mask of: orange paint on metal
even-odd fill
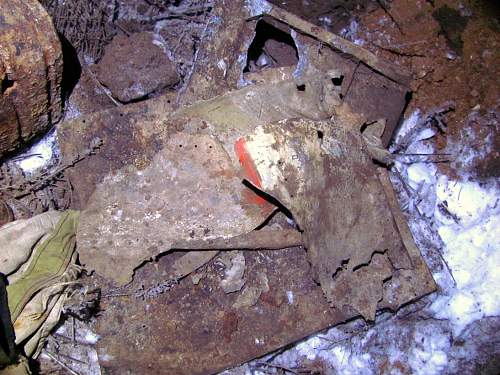
[[[235,146],[235,150],[238,157],[241,165],[246,176],[249,181],[257,187],[261,189],[262,188],[261,179],[253,160],[248,152],[246,147],[246,143],[245,139],[241,138],[236,141]]]
[[[235,151],[238,158],[244,174],[247,180],[260,189],[262,189],[261,179],[254,162],[246,147],[246,142],[244,138],[241,138],[236,141],[235,146]],[[248,193],[244,194],[244,197],[248,199],[248,202],[260,205],[266,207],[270,205],[273,206],[267,201],[248,189]]]

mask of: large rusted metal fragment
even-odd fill
[[[226,294],[222,288],[221,283],[223,273],[216,258],[199,272],[199,281],[196,285],[189,276],[166,292],[163,287],[177,260],[183,254],[174,254],[164,257],[137,270],[132,284],[118,291],[103,286],[103,295],[111,295],[102,302],[102,312],[97,321],[97,331],[101,338],[97,345],[100,365],[110,374],[134,373],[155,374],[211,374],[263,355],[321,330],[357,316],[357,312],[345,305],[332,308],[323,296],[321,288],[313,281],[306,253],[302,248],[292,248],[287,250],[267,251],[263,252],[245,251],[246,268],[245,272],[246,284],[242,292]],[[383,289],[375,287],[382,300],[376,302],[377,308],[395,309],[402,304],[433,291],[434,283],[419,253],[407,252],[400,248],[401,256],[410,256],[413,267],[406,270],[391,270],[392,277],[383,282]],[[254,305],[241,307],[236,302],[246,288],[256,288],[262,283],[262,279],[267,280],[268,292],[261,292]],[[352,295],[365,296],[374,289],[373,285],[365,284],[372,279],[362,277],[364,283],[347,285],[336,293],[339,299]],[[361,268],[359,272],[370,276],[387,267],[379,264],[383,257],[375,254],[372,267]]]
[[[138,169],[133,166],[126,166],[107,178],[96,189],[81,217],[78,232],[80,260],[89,267],[121,284],[129,282],[132,278],[134,268],[146,260],[172,248],[178,243],[232,237],[249,232],[261,224],[274,208],[270,203],[256,199],[247,199],[239,174],[227,152],[217,140],[207,135],[194,135],[180,132],[174,134],[144,169]]]
[[[409,89],[410,74],[403,68],[392,64],[378,57],[367,50],[304,20],[266,1],[260,0],[244,1],[232,1],[230,6],[223,2],[216,2],[211,20],[214,26],[213,33],[206,36],[207,42],[200,49],[194,69],[185,92],[179,96],[180,103],[191,104],[199,100],[205,100],[254,83],[254,73],[244,71],[248,64],[248,49],[254,38],[258,22],[264,22],[274,27],[280,32],[286,32],[293,38],[298,57],[297,65],[290,67],[297,86],[307,90],[303,81],[309,76],[318,72],[332,72],[332,81],[340,90],[342,102],[351,108],[368,124],[384,117],[388,122],[382,138],[383,144],[387,146],[401,116],[406,100],[406,95]]]
[[[432,291],[436,286],[411,237],[385,175],[372,162],[377,147],[388,140],[404,106],[406,76],[360,48],[314,28],[265,2],[237,1],[225,6],[218,2],[201,51],[187,90],[176,98],[188,106],[177,108],[171,95],[95,114],[61,125],[58,132],[64,159],[70,160],[78,149],[96,137],[104,140],[103,148],[95,157],[76,165],[70,175],[83,216],[78,235],[79,251],[83,262],[103,276],[104,312],[97,321],[100,363],[111,373],[207,374],[244,362],[347,319],[360,315],[372,321],[378,308],[398,309],[401,305]],[[175,286],[172,282],[216,255],[214,245],[240,247],[247,238],[258,238],[254,247],[273,248],[273,244],[257,237],[264,230],[251,230],[278,205],[301,228],[303,248],[244,252],[245,283],[229,289],[222,282],[224,260],[213,259],[208,265]],[[264,22],[291,35],[298,53],[298,65],[244,72],[248,49],[258,22]],[[172,248],[210,250],[180,259],[181,254],[169,253],[139,267],[140,263]],[[370,142],[367,133],[360,134],[364,124],[381,119],[388,125]],[[133,282],[116,290],[116,283],[123,284],[136,266]],[[209,40],[210,30],[217,30],[217,37]]]
[[[61,94],[61,84],[63,65],[62,51],[59,40],[49,16],[39,2],[35,0],[1,0],[0,5],[0,82],[1,86],[0,99],[0,155],[16,148],[21,142],[25,142],[44,131],[60,118],[62,109]]]
[[[105,301],[105,312],[98,321],[101,361],[110,373],[135,372],[185,374],[214,372],[263,354],[326,327],[360,314],[372,320],[375,308],[395,308],[434,289],[434,283],[411,238],[398,235],[406,232],[400,214],[391,215],[398,206],[385,201],[388,185],[380,183],[356,126],[351,129],[326,121],[284,120],[264,125],[252,125],[252,115],[245,111],[244,101],[229,105],[231,95],[213,101],[198,104],[165,121],[164,129],[170,129],[159,147],[159,155],[165,155],[171,139],[171,150],[190,148],[164,160],[154,168],[158,155],[154,155],[141,172],[133,165],[118,168],[99,185],[82,216],[88,215],[80,248],[84,261],[99,256],[106,257],[109,264],[118,254],[109,256],[109,244],[102,244],[94,250],[105,249],[106,253],[85,253],[92,238],[113,239],[110,235],[127,226],[143,240],[152,238],[158,241],[168,223],[146,226],[145,221],[113,224],[116,218],[134,206],[139,210],[128,217],[141,213],[142,201],[134,195],[122,194],[134,191],[116,184],[110,189],[109,181],[126,173],[143,175],[129,181],[142,194],[151,188],[135,181],[150,176],[148,168],[167,178],[160,185],[169,181],[171,172],[160,167],[183,160],[183,152],[193,158],[194,142],[178,143],[177,138],[191,133],[201,141],[208,135],[219,139],[236,171],[256,187],[272,194],[288,207],[304,231],[308,252],[274,252],[270,255],[255,255],[247,252],[246,286],[242,291],[228,296],[220,286],[220,274],[215,263],[206,270],[206,276],[195,286],[188,277],[167,293],[151,297],[169,288],[176,255],[168,255],[137,270],[132,284],[118,291],[131,296]],[[111,231],[89,230],[97,215],[108,214],[100,207],[121,196],[129,198],[130,202],[120,201],[104,221]],[[197,247],[205,232],[181,233],[180,242]],[[100,127],[71,127],[77,138],[99,134]],[[130,116],[133,130],[145,115],[139,112]],[[198,145],[196,158],[209,159],[209,153]],[[203,174],[196,173],[191,177],[194,187]],[[129,354],[132,347],[138,353],[131,362]],[[220,335],[226,338],[228,346],[220,345]],[[225,116],[226,111],[243,120],[234,122],[238,118]],[[218,168],[206,166],[208,174]],[[156,134],[146,127],[143,134]],[[312,281],[313,277],[322,283],[321,287]],[[263,280],[267,280],[267,288],[262,288]],[[196,114],[194,118],[186,117],[187,113]],[[241,155],[248,155],[248,161],[242,160]],[[152,256],[161,248],[145,255]],[[69,128],[63,128],[67,138]],[[241,99],[247,95],[236,93]],[[164,251],[170,244],[164,243]]]
[[[266,72],[273,74],[274,78],[210,100],[198,102],[191,106],[174,111],[175,94],[169,94],[153,99],[90,114],[58,125],[58,137],[64,162],[70,163],[72,159],[96,139],[101,139],[104,145],[97,154],[88,159],[82,161],[72,169],[68,170],[68,175],[74,187],[72,208],[83,209],[86,205],[95,188],[108,174],[113,173],[127,165],[132,165],[139,169],[145,168],[155,154],[159,152],[172,133],[182,131],[206,133],[216,131],[223,138],[234,140],[246,129],[252,129],[256,126],[286,118],[301,117],[319,120],[329,118],[334,115],[339,102],[339,89],[332,84],[330,76],[323,73],[304,79],[309,88],[307,92],[298,91],[292,78],[290,69],[281,69]],[[336,117],[345,117],[343,109]],[[356,125],[362,126],[361,119]]]
[[[381,299],[383,281],[390,277],[392,268],[412,269],[410,258],[400,256],[399,250],[404,246],[385,196],[384,190],[361,134],[347,128],[337,126],[332,123],[301,120],[284,120],[256,128],[254,132],[243,138],[248,154],[257,167],[257,171],[262,178],[261,189],[275,197],[287,207],[303,232],[304,244],[307,248],[314,277],[320,284],[328,301],[334,306],[349,305],[369,320],[374,320],[377,302]],[[366,265],[370,265],[375,253],[379,253],[373,265],[379,272],[365,272]],[[339,285],[358,285],[358,288],[350,288],[350,292],[338,293]],[[370,285],[372,291],[365,294],[362,284]],[[358,299],[362,295],[362,304]]]

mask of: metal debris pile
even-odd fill
[[[286,346],[306,336],[360,315],[371,322],[379,309],[393,310],[434,290],[434,282],[415,245],[388,178],[393,156],[386,150],[405,106],[409,74],[354,44],[265,1],[249,1],[215,2],[207,22],[204,37],[182,86],[164,95],[63,121],[56,126],[62,165],[72,166],[63,172],[72,185],[70,209],[80,211],[75,237],[79,263],[90,273],[79,280],[90,290],[100,289],[100,312],[92,324],[98,336],[97,353],[100,366],[110,372],[189,374],[215,373]],[[75,155],[87,155],[75,162]]]

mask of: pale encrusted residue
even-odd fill
[[[300,43],[297,37],[297,32],[292,29],[291,32],[291,36],[294,41],[295,45],[297,49],[298,58],[298,62],[295,71],[293,72],[293,76],[295,79],[299,79],[305,75],[309,62],[307,51],[307,48]]]
[[[221,262],[225,264],[226,268],[225,274],[225,278],[221,282],[221,286],[225,293],[232,293],[240,290],[244,285],[246,281],[244,278],[245,268],[245,258],[242,252],[237,251],[224,254],[220,259]]]
[[[272,5],[268,2],[264,0],[245,0],[245,7],[250,14],[251,17],[253,17],[269,13],[272,9]]]
[[[261,178],[262,188],[265,190],[271,190],[277,186],[281,179],[281,173],[277,166],[282,156],[273,146],[276,142],[274,135],[269,133],[266,133],[262,127],[258,127],[250,140],[247,140],[246,146],[249,154],[254,161],[257,170]]]
[[[217,64],[218,68],[223,71],[223,76],[226,77],[227,71],[227,65],[224,59],[220,59]]]
[[[31,174],[43,170],[47,170],[56,165],[60,154],[59,146],[56,129],[54,128],[28,150],[16,157],[17,161],[16,162],[17,166],[23,170],[27,174]]]

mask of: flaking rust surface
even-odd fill
[[[340,312],[331,310],[323,298],[321,291],[311,279],[305,253],[302,248],[293,248],[285,250],[258,252],[244,252],[246,263],[245,276],[247,280],[242,292],[258,284],[262,274],[266,276],[269,291],[261,294],[255,305],[248,307],[234,307],[240,293],[225,294],[220,285],[223,273],[214,260],[207,266],[207,275],[195,286],[188,276],[171,290],[154,298],[144,300],[128,297],[105,300],[102,314],[98,320],[97,331],[102,338],[98,345],[99,359],[102,367],[111,374],[137,373],[160,374],[209,374],[263,354],[347,317]],[[168,274],[170,266],[168,257],[164,257],[156,264],[149,264],[138,271],[131,290],[142,285],[146,288]]]
[[[67,170],[67,175],[74,188],[71,205],[72,209],[83,209],[86,205],[96,186],[103,181],[108,174],[112,174],[127,165],[133,165],[139,170],[144,169],[151,161],[154,155],[162,149],[163,143],[170,131],[182,130],[182,128],[164,129],[163,120],[172,111],[175,95],[167,94],[161,97],[97,112],[72,120],[60,123],[57,127],[57,135],[60,146],[63,163],[70,163],[75,157],[83,152],[95,139],[99,139],[103,144],[96,154],[79,162],[75,167]]]
[[[101,366],[108,374],[211,374],[263,355],[319,331],[359,315],[348,307],[329,307],[321,289],[313,280],[306,253],[302,247],[283,250],[263,251],[243,251],[246,262],[245,276],[247,280],[242,292],[225,294],[220,284],[224,274],[215,258],[200,272],[204,275],[196,286],[190,276],[182,280],[170,290],[144,299],[135,295],[137,290],[146,290],[167,280],[178,254],[161,258],[157,263],[150,263],[137,270],[133,283],[118,293],[131,295],[102,299],[102,312],[97,321],[97,333],[102,337],[98,344],[98,353]],[[392,276],[384,283],[378,308],[398,308],[401,304],[433,291],[434,284],[419,254],[410,254],[414,268],[400,271],[391,270]],[[254,305],[239,307],[235,303],[246,289],[260,286],[262,278],[267,279],[268,291],[262,292]],[[372,260],[373,268],[365,267],[362,272],[371,275],[380,270],[386,274],[388,266],[384,257],[375,254]],[[374,288],[364,278],[365,285],[353,284],[347,285],[345,290],[338,290],[339,297],[351,293],[348,289],[363,286],[365,294]],[[104,288],[104,295],[110,291]]]
[[[13,150],[21,144],[44,132],[50,126],[59,120],[62,112],[61,85],[63,70],[63,57],[60,43],[50,17],[37,0],[1,0],[0,6],[0,154]]]
[[[306,234],[304,238],[310,252],[309,256],[300,248],[268,252],[246,252],[245,285],[241,291],[227,294],[219,287],[223,272],[215,259],[196,278],[202,280],[195,286],[189,276],[168,292],[171,267],[177,258],[174,253],[138,268],[133,283],[119,290],[125,296],[104,298],[103,311],[98,323],[100,361],[109,373],[158,373],[181,374],[213,373],[262,355],[318,331],[359,315],[372,320],[376,308],[396,309],[401,305],[432,291],[435,285],[415,246],[389,187],[378,183],[375,167],[371,165],[359,132],[363,122],[377,121],[381,107],[388,118],[390,134],[403,105],[404,85],[393,82],[387,86],[387,77],[368,69],[356,59],[350,61],[335,50],[323,45],[320,39],[332,37],[312,29],[294,35],[301,60],[298,66],[275,71],[281,78],[268,85],[254,73],[243,74],[247,47],[251,42],[256,19],[244,20],[245,14],[236,12],[244,2],[236,2],[226,9],[218,1],[212,22],[226,32],[218,32],[214,39],[208,26],[208,39],[187,90],[180,97],[183,104],[205,99],[170,115],[160,110],[172,108],[165,99],[131,106],[127,118],[127,109],[112,109],[113,119],[119,120],[120,134],[115,138],[112,123],[103,113],[94,116],[99,125],[88,128],[77,122],[78,127],[62,126],[63,152],[67,158],[83,140],[102,135],[111,143],[112,152],[104,149],[96,171],[92,171],[92,160],[75,170],[90,172],[90,183],[84,196],[96,208],[87,212],[98,214],[100,200],[107,202],[121,186],[104,184],[124,171],[147,174],[158,169],[156,159],[169,150],[168,143],[178,132],[191,139],[213,137],[214,145],[219,141],[231,159],[226,165],[255,186],[277,197],[290,209]],[[262,155],[272,155],[281,147],[292,161],[288,164],[274,160],[278,164],[261,163],[251,149],[252,140],[257,148],[264,145]],[[397,99],[392,107],[383,101],[370,108],[371,99],[363,87],[365,79],[380,97],[388,98],[391,91]],[[275,122],[300,115],[310,132],[285,133],[298,125],[293,121]],[[144,192],[144,186],[124,190],[120,195],[136,202]],[[141,243],[155,236],[168,220],[138,240],[134,247],[145,257]],[[247,83],[252,75],[260,84],[214,98]],[[380,214],[384,220],[356,241],[350,241],[372,224]],[[180,242],[190,238],[199,243],[198,231],[181,231]],[[285,128],[284,142],[266,142]],[[337,211],[341,232],[331,237]],[[290,16],[279,11],[273,15],[282,20]],[[314,174],[307,174],[297,168],[297,162]],[[322,275],[322,288],[312,280]],[[146,256],[154,256],[160,249],[152,249]],[[364,216],[372,204],[378,208]],[[367,206],[352,204],[358,198]],[[96,187],[103,190],[100,197],[95,195]],[[141,219],[141,231],[146,230],[145,220]],[[169,160],[178,160],[180,156],[172,154]],[[351,225],[340,225],[346,217]],[[137,205],[141,215],[148,212]],[[375,234],[376,241],[365,243]],[[248,200],[242,194],[240,204]],[[330,118],[334,121],[313,122]],[[105,243],[95,248],[106,249]],[[101,223],[111,219],[109,214]]]
[[[382,282],[390,277],[392,269],[411,269],[410,257],[401,256],[399,250],[404,246],[376,170],[360,132],[330,122],[293,119],[281,121],[256,128],[252,135],[245,136],[245,144],[262,178],[262,189],[279,199],[291,212],[303,232],[304,245],[308,248],[308,259],[312,265],[314,279],[319,282],[328,301],[334,306],[351,306],[368,320],[374,320],[377,303],[382,299]],[[344,292],[343,284],[351,283],[350,293]],[[370,285],[371,290],[365,290],[364,284]]]
[[[341,101],[354,110],[358,115],[363,117],[363,122],[370,123],[383,118],[387,118],[387,125],[382,138],[384,146],[388,145],[393,132],[400,120],[406,101],[410,76],[408,72],[381,59],[364,49],[319,27],[309,23],[282,9],[265,1],[256,2],[239,0],[228,3],[221,1],[215,2],[214,10],[207,27],[206,40],[200,49],[194,69],[186,89],[180,97],[180,104],[191,104],[199,100],[206,100],[245,86],[252,84],[251,73],[243,72],[248,62],[248,48],[254,39],[257,21],[261,20],[293,36],[299,59],[297,65],[291,67],[296,85],[302,85],[307,77],[319,73],[334,72],[336,78],[335,83],[341,91]]]
[[[81,263],[120,284],[124,284],[132,280],[133,270],[144,261],[172,248],[176,243],[221,238],[228,238],[247,233],[262,223],[272,210],[262,213],[260,204],[245,200],[245,189],[228,153],[218,141],[207,135],[195,135],[180,132],[171,134],[165,145],[152,159],[150,164],[142,170],[130,164],[108,176],[96,188],[80,218],[77,235]]]
[[[360,314],[371,320],[376,309],[387,308],[395,310],[401,305],[432,291],[435,286],[431,276],[414,245],[399,211],[391,217],[391,211],[398,210],[391,197],[386,184],[378,182],[377,172],[366,155],[361,137],[350,130],[336,127],[329,123],[300,120],[285,120],[278,123],[256,128],[253,134],[244,138],[247,150],[257,164],[262,164],[273,178],[268,180],[262,175],[261,188],[274,194],[289,206],[306,233],[304,238],[310,248],[308,255],[300,248],[267,252],[246,252],[245,287],[239,292],[225,294],[220,287],[223,272],[213,260],[198,285],[194,285],[190,277],[182,280],[179,285],[168,291],[157,289],[157,295],[142,300],[140,290],[147,290],[170,279],[172,262],[176,259],[170,255],[137,270],[133,283],[118,293],[131,295],[106,299],[103,306],[105,311],[98,321],[98,332],[102,338],[99,344],[100,361],[109,373],[140,373],[201,374],[212,373],[262,355],[313,333]],[[262,144],[267,139],[266,149],[273,155],[282,147],[291,158],[275,165],[267,160],[259,160],[259,154],[252,153],[252,140]],[[288,166],[298,161],[303,168],[316,170],[318,176],[300,175],[301,167],[295,167],[296,177],[289,182]],[[325,189],[324,184],[337,186],[340,203],[333,197],[315,192],[313,181],[319,184],[318,188],[335,193],[337,189]],[[358,219],[365,214],[369,220],[372,214],[381,215],[385,220],[370,230],[370,224]],[[379,208],[372,213],[350,203],[358,198],[366,201],[368,211],[373,204]],[[311,212],[315,214],[318,231],[306,218]],[[338,223],[342,232],[332,234],[328,231]],[[313,281],[320,274],[321,287]],[[344,181],[338,181],[328,181],[328,175]],[[341,226],[346,216],[351,225]],[[355,244],[366,247],[360,253]],[[405,239],[414,246],[404,246]],[[309,262],[316,266],[311,270]],[[390,202],[385,203],[385,194]]]

